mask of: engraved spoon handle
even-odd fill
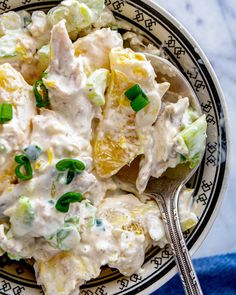
[[[180,188],[174,191],[172,194],[163,196],[162,195],[152,194],[158,202],[164,223],[165,229],[170,242],[173,253],[175,260],[186,295],[202,295],[203,293],[196,274],[183,236],[179,220],[178,211],[178,199]]]

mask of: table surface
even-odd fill
[[[155,2],[163,7],[180,21],[194,37],[209,59],[217,75],[224,93],[230,122],[229,123],[231,131],[231,157],[230,170],[227,188],[222,206],[211,230],[203,243],[196,253],[194,257],[200,257],[232,252],[236,252],[236,158],[236,133],[234,128],[236,128],[236,33],[236,0],[173,0],[169,1],[163,0],[155,0]]]

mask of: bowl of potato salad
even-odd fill
[[[159,6],[148,0],[74,0],[55,1],[29,0],[5,0],[0,3],[0,228],[0,293],[34,295],[150,294],[176,273],[175,265],[165,232],[159,208],[156,202],[144,193],[150,177],[160,178],[168,169],[184,164],[193,168],[199,163],[203,150],[205,154],[202,163],[194,176],[181,191],[179,203],[179,213],[182,230],[191,254],[199,247],[212,224],[221,203],[227,173],[228,143],[227,123],[223,96],[217,79],[207,59],[191,36],[175,19]],[[144,53],[152,54],[167,59],[182,72],[192,87],[201,104],[202,115],[195,109],[189,97],[177,95],[170,76],[156,72]],[[136,172],[135,182],[131,185],[127,179],[118,179],[117,174],[127,166],[133,166]]]

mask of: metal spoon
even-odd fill
[[[186,294],[191,295],[199,295],[203,294],[196,274],[184,239],[180,225],[178,213],[178,200],[181,189],[197,170],[200,164],[193,169],[189,169],[189,165],[185,164],[178,165],[176,168],[170,169],[159,179],[151,178],[144,193],[153,198],[157,201],[160,208],[167,236],[169,240],[184,289]],[[151,63],[156,73],[158,81],[162,80],[170,82],[171,86],[164,99],[170,101],[177,101],[179,96],[188,97],[193,108],[201,114],[201,108],[198,100],[193,90],[186,79],[180,71],[165,59],[149,54],[145,54],[147,58]],[[128,182],[134,186],[137,174],[138,159],[130,166],[123,167],[117,175],[118,179],[127,183]]]

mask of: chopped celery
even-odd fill
[[[11,230],[7,232],[8,239],[11,239],[10,238],[9,234],[15,236],[22,236],[26,235],[32,230],[32,226],[35,216],[35,212],[29,198],[24,196],[21,196],[18,201],[10,217]]]
[[[89,200],[87,200],[84,202],[86,210],[85,224],[87,227],[91,227],[95,225],[95,221],[96,217],[95,218],[96,212],[96,207],[92,206]]]
[[[31,224],[34,219],[34,210],[31,203],[29,198],[24,196],[21,196],[18,201],[14,215],[10,218],[12,219],[13,217],[21,222],[25,224]],[[12,220],[11,221],[12,223]]]
[[[207,128],[207,124],[205,115],[203,115],[195,121],[190,125],[189,125],[178,134],[174,139],[176,146],[176,151],[182,155],[182,160],[184,156],[185,157],[187,162],[189,162],[191,168],[194,168],[199,162],[200,161],[205,149],[206,133]]]
[[[97,20],[97,19],[101,14],[103,10],[105,7],[104,0],[80,0],[80,2],[86,4],[93,12],[94,13],[93,22]]]
[[[65,218],[64,225],[48,238],[51,244],[60,249],[64,251],[69,251],[71,250],[79,243],[80,239],[80,230],[79,217],[75,216]]]
[[[181,222],[181,227],[183,232],[189,229],[190,229],[197,224],[198,220],[196,216],[192,214],[193,215],[188,216],[190,217],[182,221]]]
[[[48,16],[49,20],[53,26],[54,25],[57,24],[57,23],[66,18],[66,17],[69,13],[69,9],[63,6],[58,5],[58,6],[55,7],[50,10],[49,9]]]
[[[85,202],[85,207],[89,209],[94,210],[95,207],[92,205],[91,204],[90,200],[85,200],[84,204]]]
[[[80,222],[79,224],[80,220],[79,217],[75,216],[74,216],[72,217],[71,217],[67,219],[65,219],[65,226],[67,226],[74,225],[77,229],[79,232],[80,228]]]
[[[59,249],[63,250],[64,251],[69,251],[71,250],[79,243],[80,239],[80,234],[78,229],[75,225],[71,224],[67,224],[61,228],[53,235],[49,238],[49,241]]]
[[[67,20],[66,21],[66,26],[67,30],[72,38],[75,39],[79,31],[87,27],[97,20],[101,13],[104,7],[104,0],[87,1],[79,0],[66,0],[61,2],[61,4],[54,8],[48,11],[48,16],[49,20],[53,26],[63,19]]]
[[[7,252],[7,256],[12,260],[20,261],[19,260],[23,258],[19,256],[12,253]]]
[[[86,219],[86,225],[87,227],[91,227],[95,225],[95,216],[91,216],[87,218]]]
[[[23,27],[21,18],[18,13],[12,11],[5,13],[1,15],[0,16],[0,36],[7,34],[8,34],[8,31],[13,30],[17,30]]]
[[[65,219],[65,224],[72,224],[77,226],[79,223],[79,217],[75,216]]]
[[[67,227],[61,229],[57,232],[56,236],[57,240],[57,244],[58,248],[62,249],[63,245],[62,246],[63,240],[65,240],[71,233],[71,228]]]
[[[95,71],[89,76],[89,77],[87,81],[87,95],[90,100],[93,104],[97,106],[104,105],[105,103],[105,98],[104,94],[107,87],[109,76],[109,71],[106,69],[99,69]]]

